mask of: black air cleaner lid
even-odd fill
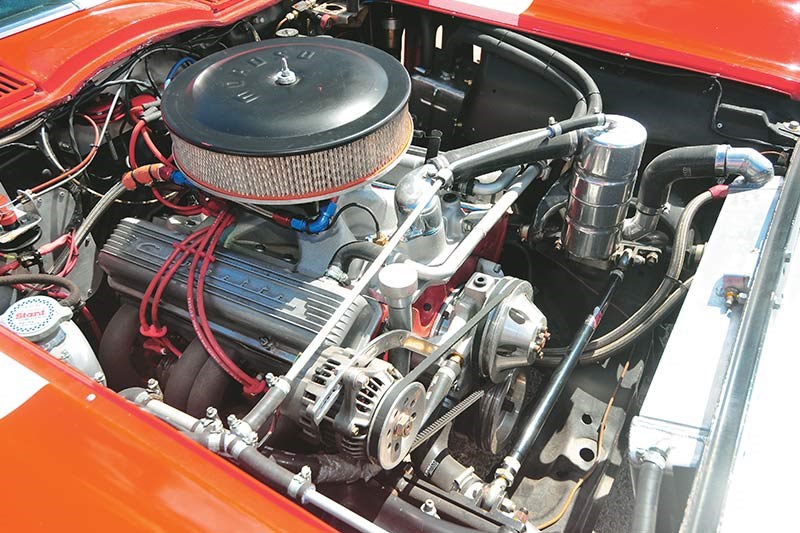
[[[320,37],[300,37],[262,41],[225,50],[199,61],[180,73],[168,87],[163,97],[163,117],[172,133],[193,144],[213,151],[237,155],[274,156],[314,152],[349,143],[377,130],[405,107],[410,93],[410,79],[405,69],[395,58],[376,48],[356,42]],[[289,74],[282,78],[283,59],[296,80]]]

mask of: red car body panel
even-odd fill
[[[126,57],[139,48],[184,31],[199,27],[228,25],[274,4],[280,0],[112,0],[95,7],[43,24],[0,40],[0,81],[5,77],[20,79],[19,90],[4,96],[0,92],[0,129],[8,127],[76,94],[86,81],[114,62]]]
[[[403,3],[511,27],[546,37],[661,64],[688,69],[775,90],[800,100],[800,43],[795,36],[800,21],[800,3],[776,0],[730,2],[725,0],[663,2],[659,0],[607,0],[603,2],[577,2],[571,0],[524,0],[398,0]],[[112,0],[94,8],[56,20],[0,40],[0,78],[5,75],[19,80],[19,91],[0,99],[0,129],[9,127],[76,93],[85,82],[103,68],[142,46],[192,28],[225,25],[274,4],[279,0]]]
[[[3,371],[0,405],[0,455],[3,459],[2,522],[4,531],[87,531],[106,530],[120,532],[165,531],[173,532],[266,531],[333,531],[329,526],[218,456],[177,433],[173,429],[48,355],[43,350],[0,327],[0,367]],[[3,409],[30,379],[44,381],[44,385],[9,412]]]
[[[483,21],[574,44],[660,64],[687,69],[782,92],[796,99],[800,99],[800,43],[797,39],[797,31],[800,26],[800,2],[781,0],[708,0],[704,1],[684,0],[666,2],[662,0],[605,0],[601,2],[583,2],[572,0],[510,0],[503,2],[492,0],[397,0],[402,3]]]

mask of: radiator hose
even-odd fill
[[[631,533],[654,533],[656,528],[658,507],[663,470],[663,466],[654,461],[644,460],[639,469],[636,487],[636,494],[634,508],[632,516]]]
[[[640,179],[635,216],[626,222],[622,232],[626,238],[634,240],[655,230],[662,208],[667,202],[672,184],[676,181],[686,179],[726,178],[733,175],[743,177],[747,183],[759,186],[764,184],[774,177],[773,164],[763,155],[751,148],[734,148],[727,145],[706,145],[681,147],[664,152],[652,160],[645,169]]]

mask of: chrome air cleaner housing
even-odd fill
[[[176,164],[195,185],[214,194],[241,202],[265,204],[303,203],[332,197],[364,184],[390,169],[410,145],[413,128],[407,105],[411,84],[406,68],[385,52],[360,43],[322,37],[300,37],[262,41],[227,49],[195,63],[177,76],[164,93],[162,106],[164,119],[171,133]]]

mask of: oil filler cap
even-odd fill
[[[60,324],[72,318],[72,313],[70,309],[62,305],[55,299],[45,296],[32,296],[21,300],[12,305],[0,317],[0,323],[19,336],[35,342],[43,341],[58,332]]]

